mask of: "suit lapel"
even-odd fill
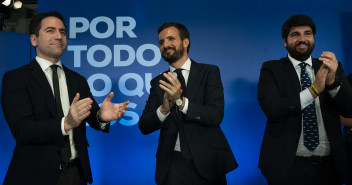
[[[314,70],[315,76],[317,72],[322,64],[322,62],[316,59],[313,59],[312,57],[312,65]]]
[[[187,85],[187,93],[186,97],[191,100],[195,96],[196,90],[194,89],[197,89],[200,83],[199,82],[199,70],[198,65],[195,61],[191,60],[191,66],[189,75]]]
[[[287,75],[289,76],[289,79],[291,79],[291,82],[294,87],[294,89],[295,89],[297,93],[301,92],[301,86],[299,78],[295,69],[293,65],[292,64],[292,63],[288,58],[287,56],[286,58],[282,58],[281,60],[283,63],[283,65]]]
[[[316,75],[322,64],[322,61],[321,61],[317,59],[313,59],[312,57],[312,66],[314,70],[314,74]],[[324,97],[323,99],[325,92],[324,94],[324,90],[320,95],[319,98],[321,110],[323,113],[325,109],[323,108],[325,104]],[[326,115],[324,112],[322,115]],[[324,122],[324,126],[325,124],[327,122]],[[312,82],[313,84],[313,81]]]
[[[56,112],[55,99],[52,90],[46,77],[40,66],[36,60],[35,59],[29,64],[31,74],[39,85],[41,89],[43,96],[44,101],[46,102],[49,110],[53,117],[54,117],[58,114]]]
[[[71,105],[74,98],[79,91],[78,88],[79,86],[78,81],[74,76],[73,72],[71,71],[63,65],[63,69],[65,74],[67,87],[69,99],[70,106]],[[77,146],[78,145],[82,142],[78,142],[83,139],[81,138],[85,138],[85,134],[84,136],[81,132],[82,125],[84,128],[86,124],[84,121],[79,127],[75,127],[73,130],[73,138]],[[82,96],[79,98],[82,99]]]
[[[73,99],[78,91],[75,90],[78,84],[75,83],[76,81],[73,75],[74,74],[70,72],[72,71],[69,71],[63,64],[63,69],[65,74],[67,87],[69,96],[69,103],[71,104]]]

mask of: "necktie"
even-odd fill
[[[60,92],[59,81],[58,79],[57,68],[60,66],[56,65],[52,65],[50,66],[53,72],[52,76],[54,92],[56,104],[57,113],[59,117],[64,117],[64,116],[61,103]]]
[[[313,102],[303,109],[303,135],[304,145],[308,150],[313,151],[319,144],[319,136],[317,120],[315,105],[314,99]],[[311,81],[309,76],[306,71],[305,66],[306,68],[307,64],[303,62],[299,64],[301,68],[301,85],[302,91],[307,88],[311,87]]]
[[[182,96],[185,96],[186,94],[187,88],[186,90],[185,80],[183,76],[181,71],[183,70],[181,67],[180,69],[176,69],[175,72],[177,73],[177,77],[181,84],[181,89],[183,90],[182,92]]]
[[[50,66],[53,72],[52,78],[53,82],[54,93],[55,97],[57,113],[58,117],[62,118],[63,117],[64,117],[63,111],[61,103],[60,92],[58,76],[57,71],[58,65],[52,65]],[[64,136],[64,141],[65,141],[64,145],[61,149],[61,160],[66,163],[68,163],[70,160],[71,156],[71,152],[69,140],[69,136]]]
[[[180,139],[181,153],[186,160],[189,161],[191,160],[191,155],[190,150],[188,146],[187,141],[184,130],[182,120],[183,113],[177,108],[176,109],[178,121],[178,125],[177,126],[179,130]],[[186,90],[185,80],[181,71],[184,69],[175,69],[177,70],[173,71],[177,73],[177,77],[181,84],[182,94],[182,96],[186,96],[187,88]]]

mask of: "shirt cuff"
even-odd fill
[[[333,89],[329,91],[328,91],[331,97],[334,98],[338,92],[341,86],[338,86],[337,89],[333,90],[335,89]]]
[[[101,110],[99,110],[96,115],[97,120],[100,125],[101,130],[104,130],[106,127],[110,122],[100,122],[100,120],[98,116],[100,111]]]
[[[157,115],[160,121],[163,122],[164,122],[165,119],[169,116],[170,112],[169,112],[165,115],[162,114],[160,110],[161,105],[157,110]]]
[[[300,96],[301,110],[302,110],[306,107],[313,102],[314,98],[313,100],[313,97],[308,88],[300,92]]]
[[[180,109],[178,109],[186,115],[187,115],[187,114],[189,102],[187,98],[185,96],[185,104],[182,110]]]
[[[68,130],[67,134],[64,128],[64,122],[65,118],[64,116],[61,120],[61,129],[63,136],[65,136],[69,135],[70,130],[69,132]]]

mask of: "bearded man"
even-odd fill
[[[270,185],[341,185],[347,179],[343,136],[341,128],[340,115],[351,118],[352,108],[352,90],[347,81],[341,65],[337,60],[335,54],[328,51],[322,52],[320,58],[312,58],[311,54],[315,44],[314,39],[316,31],[316,26],[312,19],[305,15],[296,15],[289,18],[282,26],[282,38],[288,53],[287,57],[263,63],[258,84],[258,102],[267,118],[266,126],[260,154],[259,167]]]
[[[156,184],[161,185],[223,185],[227,184],[226,178],[225,174],[233,170],[238,166],[228,143],[220,127],[224,114],[224,97],[219,68],[213,65],[198,63],[188,58],[188,54],[190,46],[190,39],[189,32],[184,25],[177,23],[165,23],[158,28],[160,51],[164,59],[169,63],[170,69],[151,80],[151,84],[150,95],[138,125],[143,134],[150,134],[160,129],[159,143],[156,156],[157,160],[155,178]]]

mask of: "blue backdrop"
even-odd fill
[[[227,174],[228,184],[251,185],[267,184],[257,167],[261,142],[265,126],[266,119],[257,102],[256,93],[261,64],[265,61],[283,57],[287,54],[281,38],[281,27],[284,21],[294,14],[305,14],[311,16],[317,25],[316,44],[312,57],[319,57],[322,51],[332,51],[343,64],[347,75],[352,72],[351,39],[352,2],[340,0],[334,1],[283,1],[279,2],[271,0],[233,1],[212,1],[208,0],[198,1],[144,1],[140,0],[130,1],[107,0],[103,1],[65,0],[58,1],[50,0],[38,0],[38,12],[56,10],[64,15],[69,33],[68,49],[62,58],[63,64],[85,76],[97,101],[101,103],[109,91],[115,91],[114,102],[131,101],[130,108],[123,118],[112,124],[110,134],[100,133],[88,127],[87,133],[90,146],[89,151],[92,168],[94,184],[108,185],[113,184],[130,185],[141,184],[145,185],[154,184],[155,156],[159,132],[145,136],[140,133],[137,124],[149,93],[149,80],[169,68],[167,63],[162,59],[158,50],[157,29],[162,23],[173,21],[180,22],[190,29],[191,39],[190,58],[198,62],[215,64],[220,67],[225,95],[225,115],[221,126],[228,140],[239,165],[238,169]],[[0,79],[4,72],[29,62],[31,58],[28,35],[0,32]],[[12,153],[15,143],[1,112],[0,116],[0,182],[2,182],[11,159]]]

